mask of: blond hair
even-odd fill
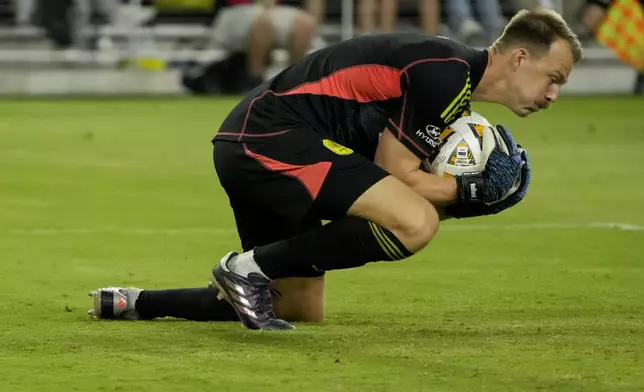
[[[577,36],[571,29],[561,15],[552,10],[544,9],[536,9],[532,10],[522,10],[515,14],[505,27],[502,34],[491,47],[501,53],[511,47],[524,46],[541,53],[547,53],[552,43],[559,39],[567,41],[570,47],[575,64],[582,58],[583,50],[580,42]]]

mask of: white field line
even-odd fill
[[[235,235],[237,231],[233,228],[209,228],[205,227],[170,229],[140,228],[98,228],[76,228],[70,229],[62,228],[11,229],[4,232],[10,235],[32,235],[37,236],[60,235],[85,235],[106,234],[143,236],[152,235]],[[440,231],[479,231],[483,230],[520,231],[551,230],[593,230],[644,231],[644,225],[619,222],[601,222],[579,223],[550,222],[518,224],[500,224],[494,225],[459,223],[454,222],[441,227]]]
[[[629,231],[644,231],[644,224],[635,224],[620,222],[601,222],[579,223],[549,222],[541,223],[512,224],[492,225],[484,225],[486,224],[477,225],[467,224],[461,225],[457,223],[449,226],[443,226],[441,230],[457,231],[484,230],[524,230],[528,231],[535,230],[576,230],[597,229]]]
[[[8,234],[15,235],[40,235],[44,236],[51,235],[86,235],[105,234],[128,235],[199,235],[203,234],[218,235],[234,234],[236,232],[234,228],[192,228],[170,229],[138,228],[74,228],[70,229],[64,228],[36,228],[34,229],[18,229],[8,230]]]

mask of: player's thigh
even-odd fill
[[[273,138],[270,142],[253,146],[247,145],[246,153],[263,166],[280,175],[261,185],[273,196],[268,207],[283,216],[287,213],[313,215],[316,219],[335,220],[348,215],[364,218],[390,230],[396,230],[413,240],[431,238],[437,227],[439,221],[437,212],[430,203],[409,187],[364,156],[338,143],[323,137],[311,130],[305,129],[297,129]],[[276,182],[287,178],[297,179],[297,182],[280,183]]]
[[[254,23],[259,19],[264,12],[264,8],[258,5],[249,4],[223,8],[217,16],[213,24],[213,36],[214,40],[227,50],[235,52],[246,52],[250,46],[250,38]]]
[[[419,194],[393,176],[389,176],[376,184],[361,195],[353,204],[349,210],[348,214],[366,219],[392,231],[403,238],[398,238],[410,247],[410,251],[420,250],[434,236],[439,224],[439,215],[435,208]]]
[[[230,197],[239,204],[241,212],[251,209],[256,213],[278,217],[284,221],[292,222],[302,220],[308,216],[313,216],[317,219],[331,220],[343,217],[356,199],[377,182],[389,175],[386,171],[351,150],[332,141],[325,139],[311,129],[297,129],[282,131],[267,129],[264,135],[276,135],[267,137],[259,137],[251,143],[240,143],[219,141],[215,143],[215,165],[222,185]],[[247,122],[256,127],[261,123],[254,122],[252,114]]]
[[[241,143],[217,141],[214,148],[214,161],[219,180],[227,195],[232,208],[243,251],[248,251],[260,246],[267,245],[320,227],[322,223],[312,209],[314,197],[311,189],[316,187],[315,168],[311,169],[305,165],[300,166],[278,160],[270,156],[279,156],[281,160],[287,158],[281,150],[287,148],[279,142],[269,141],[252,145]],[[321,273],[303,265],[302,270],[293,271],[298,277],[316,277]],[[303,146],[295,144],[292,148],[297,154]]]
[[[229,197],[243,251],[247,251],[307,232],[322,227],[322,222],[311,211],[312,199],[309,193],[297,178],[272,171],[257,161],[259,155],[251,156],[250,149],[261,150],[265,154],[270,154],[270,149],[245,146],[237,143],[217,142],[215,146],[215,161],[219,179]],[[278,293],[274,298],[274,305],[277,316],[290,321],[317,322],[324,318],[324,273],[305,265],[299,270],[294,270],[294,277],[274,280],[273,284]]]
[[[345,215],[360,217],[375,223],[393,232],[404,245],[412,252],[422,249],[433,237],[438,227],[439,217],[434,207],[425,199],[395,177],[388,173],[371,161],[348,149],[333,143],[324,142],[329,158],[333,163],[315,205],[323,218],[332,220]],[[320,153],[326,153],[323,147]]]

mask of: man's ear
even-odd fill
[[[526,61],[527,61],[530,55],[529,51],[525,48],[518,48],[512,51],[512,61],[513,67],[515,71]]]

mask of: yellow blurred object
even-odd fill
[[[612,49],[621,60],[631,65],[638,70],[644,70],[644,10],[641,4],[638,0],[614,0],[609,8],[607,12],[607,16],[598,29],[596,38],[601,43]]]
[[[154,7],[159,10],[202,10],[207,11],[212,10],[215,0],[154,0]]]
[[[161,59],[152,57],[141,56],[139,57],[134,57],[126,58],[122,59],[119,63],[119,67],[126,68],[138,68],[143,70],[154,71],[159,71],[164,70],[168,67],[165,61]]]
[[[166,64],[164,60],[156,58],[143,56],[136,59],[136,63],[139,68],[146,70],[157,71],[166,69]]]

